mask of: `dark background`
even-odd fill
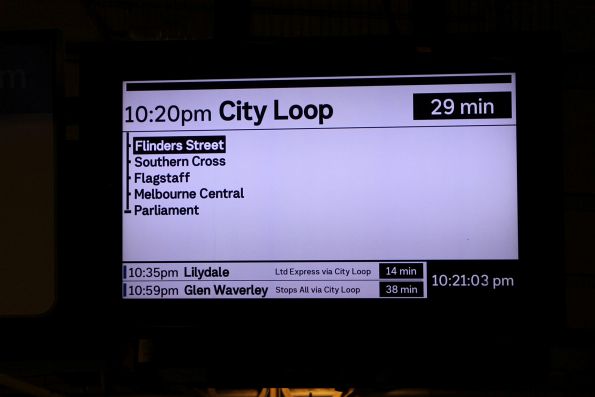
[[[551,179],[543,194],[559,197],[561,205],[544,211],[544,218],[558,220],[564,258],[552,257],[547,269],[558,269],[556,290],[551,292],[556,304],[564,306],[560,325],[539,335],[531,329],[534,345],[509,345],[490,334],[490,338],[452,339],[463,347],[431,345],[425,349],[403,343],[400,349],[407,362],[377,359],[352,347],[299,351],[299,341],[286,351],[277,350],[272,342],[260,347],[250,345],[263,340],[259,328],[271,334],[296,336],[307,313],[288,313],[265,319],[242,317],[225,324],[234,338],[230,344],[203,349],[187,345],[194,331],[184,328],[161,329],[157,334],[140,327],[116,337],[113,326],[94,322],[93,309],[109,315],[111,301],[100,307],[72,309],[60,319],[3,319],[0,323],[0,373],[55,392],[90,395],[139,394],[187,395],[202,392],[207,388],[258,387],[277,385],[295,387],[360,387],[356,390],[361,396],[398,390],[408,396],[417,392],[399,390],[404,387],[426,388],[424,392],[486,390],[512,390],[525,396],[539,393],[588,395],[592,391],[595,368],[595,232],[595,119],[595,77],[595,3],[590,1],[431,1],[427,0],[271,1],[112,0],[24,1],[4,0],[0,5],[0,29],[8,31],[54,29],[61,38],[58,50],[61,98],[56,102],[59,187],[68,194],[58,200],[59,231],[78,225],[71,217],[60,219],[60,214],[77,213],[78,196],[87,186],[70,183],[85,174],[85,155],[92,152],[91,146],[101,143],[88,132],[93,130],[88,95],[94,84],[88,75],[112,64],[103,55],[134,48],[143,54],[148,47],[174,52],[190,40],[204,41],[221,53],[257,48],[252,56],[273,52],[291,57],[291,45],[306,53],[308,43],[315,43],[321,54],[325,43],[343,50],[368,48],[354,59],[344,55],[345,62],[362,63],[376,51],[390,51],[391,43],[408,56],[428,60],[444,58],[446,49],[456,48],[461,57],[524,58],[537,53],[546,71],[559,71],[553,80],[558,89],[554,106],[543,113],[559,123],[558,151],[544,167]],[[57,272],[63,275],[75,258],[88,255],[89,246],[80,234],[74,241],[59,241]],[[338,316],[314,329],[304,327],[304,333],[345,334],[354,320]],[[35,394],[30,390],[0,380],[0,395]],[[58,284],[58,304],[77,307],[74,302],[60,302],[61,296],[75,296],[76,287]],[[431,339],[440,329],[416,330]],[[104,274],[95,283],[111,283]],[[553,322],[558,322],[558,311],[552,307]],[[92,265],[101,266],[99,253]],[[184,55],[176,54],[178,62],[184,63]],[[250,346],[242,358],[242,347]],[[230,346],[238,348],[231,356]]]

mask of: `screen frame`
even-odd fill
[[[431,342],[432,346],[461,341],[492,340],[517,346],[547,338],[557,331],[563,323],[561,273],[562,260],[561,171],[559,97],[558,91],[559,74],[546,38],[506,39],[499,37],[466,37],[456,43],[446,40],[427,47],[420,47],[412,40],[288,40],[281,42],[245,42],[238,44],[226,42],[117,44],[96,48],[85,54],[81,88],[86,124],[81,126],[81,138],[87,140],[89,155],[98,156],[98,148],[109,154],[110,165],[96,172],[109,175],[108,190],[101,196],[109,209],[96,218],[106,240],[85,243],[88,247],[105,249],[100,258],[109,263],[109,270],[95,268],[107,289],[91,289],[95,294],[91,307],[97,308],[102,318],[113,316],[133,335],[146,334],[160,335],[170,328],[197,331],[206,339],[220,340],[219,330],[241,328],[241,335],[233,345],[237,354],[255,351],[251,343],[261,347],[281,326],[290,338],[301,335],[303,340],[294,346],[284,346],[292,351],[317,349],[336,353],[341,351],[341,343],[354,336],[360,336],[377,348],[396,349],[384,345],[381,341],[396,333],[419,344],[430,343],[419,334],[428,329],[440,329],[440,334]],[[121,238],[120,231],[121,177],[121,85],[123,81],[137,80],[286,77],[469,73],[495,73],[515,72],[517,81],[517,134],[519,256],[522,261],[521,280],[526,287],[515,302],[508,302],[507,306],[516,310],[504,325],[501,319],[478,313],[474,315],[455,309],[465,300],[464,296],[444,302],[377,300],[353,301],[288,300],[272,301],[126,301],[121,299]],[[404,318],[423,318],[432,320],[419,324],[411,324],[395,331],[383,329],[383,313],[396,311]],[[313,326],[319,337],[336,338],[336,342],[324,343],[310,335],[304,337],[299,323],[292,326],[283,325],[294,313],[307,316],[306,327]],[[483,300],[481,308],[488,313],[502,308],[501,301]],[[106,119],[100,125],[105,132],[98,138],[97,113],[98,108]],[[358,353],[372,352],[375,348],[356,346]],[[536,98],[547,98],[546,104],[535,103]],[[551,86],[543,87],[543,79],[551,79]],[[541,114],[548,114],[553,119],[545,121]],[[547,254],[541,251],[544,246],[552,248]],[[111,309],[98,309],[108,302]],[[93,294],[79,291],[84,298]],[[238,59],[249,61],[237,66]],[[275,348],[268,346],[265,351],[273,352]],[[201,313],[198,318],[187,313]],[[479,48],[470,53],[467,48]]]
[[[415,91],[415,86],[427,91],[431,85],[432,89],[441,90],[442,89],[458,91],[458,90],[478,90],[477,86],[473,84],[480,84],[498,83],[503,85],[498,88],[498,90],[508,90],[514,91],[514,74],[484,74],[484,75],[430,75],[430,76],[359,76],[356,78],[350,76],[329,79],[325,77],[315,79],[305,78],[292,78],[289,79],[262,79],[262,80],[242,79],[242,80],[193,80],[193,81],[176,80],[176,81],[158,81],[125,82],[123,87],[123,94],[126,104],[124,106],[136,103],[136,106],[140,104],[148,104],[144,101],[149,101],[150,104],[154,100],[158,101],[153,103],[168,104],[168,100],[171,101],[173,100],[181,107],[185,105],[173,99],[174,96],[181,95],[181,98],[186,98],[187,95],[196,95],[198,97],[188,102],[186,106],[197,106],[199,103],[201,106],[208,106],[214,110],[217,105],[209,103],[207,98],[212,95],[219,97],[219,92],[225,93],[230,92],[229,95],[240,95],[243,96],[253,93],[258,96],[257,90],[263,89],[262,95],[267,95],[267,93],[277,92],[277,95],[282,95],[281,92],[289,91],[290,93],[293,87],[309,87],[307,88],[315,101],[321,98],[314,99],[317,92],[324,92],[326,89],[332,92],[334,89],[357,89],[360,92],[373,87],[373,95],[380,95],[376,89],[383,91],[390,89],[391,95],[406,95],[403,97],[399,96],[397,101],[408,110],[401,113],[402,116],[397,117],[393,113],[393,107],[383,107],[382,103],[377,105],[384,109],[383,113],[378,113],[377,116],[390,123],[394,121],[395,125],[409,126],[415,128],[424,125],[433,126],[433,121],[425,121],[425,118],[414,117],[413,120],[410,120],[410,113],[414,111],[410,108],[414,104],[408,102],[412,99],[404,93],[412,89]],[[505,255],[500,257],[498,255],[500,254],[491,247],[488,254],[485,250],[476,248],[481,238],[481,231],[475,230],[475,234],[466,239],[477,241],[475,248],[470,246],[470,249],[480,256],[472,256],[472,254],[464,254],[465,257],[453,257],[455,252],[443,249],[433,250],[434,254],[429,254],[430,251],[422,248],[421,245],[417,251],[417,254],[409,253],[400,256],[394,253],[394,250],[388,250],[387,244],[384,244],[385,249],[382,251],[384,254],[377,255],[378,251],[372,252],[368,250],[366,255],[358,254],[358,252],[351,252],[349,256],[340,256],[345,251],[341,249],[335,252],[332,257],[318,257],[310,251],[307,252],[300,249],[298,254],[303,256],[283,255],[282,259],[277,259],[275,262],[274,258],[266,256],[268,251],[265,250],[259,251],[260,255],[250,256],[249,257],[239,257],[231,255],[222,255],[222,257],[210,257],[205,253],[205,257],[201,256],[202,250],[199,250],[191,254],[178,254],[183,251],[171,251],[170,252],[178,252],[177,257],[170,257],[170,256],[154,257],[154,255],[159,255],[158,251],[153,251],[153,257],[150,255],[147,257],[141,254],[137,248],[135,257],[130,257],[126,251],[126,245],[124,247],[123,256],[126,256],[127,269],[126,275],[123,276],[126,289],[123,292],[125,299],[150,299],[154,297],[143,297],[132,293],[132,285],[144,285],[136,283],[136,277],[129,275],[132,270],[139,270],[151,264],[151,266],[161,266],[159,261],[173,261],[172,263],[179,262],[174,266],[177,268],[182,265],[179,261],[200,260],[201,261],[211,262],[212,265],[225,265],[229,263],[230,268],[240,269],[230,262],[245,262],[245,266],[241,267],[256,266],[256,264],[252,265],[249,262],[262,261],[263,262],[271,262],[270,265],[273,265],[276,262],[303,262],[305,259],[310,259],[308,262],[321,262],[320,266],[323,266],[324,262],[330,262],[329,265],[332,265],[332,262],[344,263],[346,267],[350,263],[357,266],[358,262],[373,261],[391,262],[391,261],[401,262],[409,260],[412,262],[421,261],[420,264],[424,267],[428,261],[432,262],[432,267],[436,270],[440,268],[436,262],[451,262],[451,266],[458,261],[474,262],[477,263],[482,260],[482,255],[488,255],[489,257],[483,258],[483,260],[495,265],[493,267],[495,269],[502,268],[502,271],[509,270],[514,266],[497,266],[496,261],[506,262],[505,256],[510,262],[518,259],[517,242],[518,242],[518,225],[517,225],[517,197],[516,197],[517,183],[516,178],[516,133],[511,136],[512,141],[506,140],[512,146],[506,150],[514,150],[512,154],[514,164],[509,163],[507,164],[497,163],[505,167],[509,164],[513,167],[509,170],[513,172],[506,174],[507,186],[502,186],[503,192],[510,192],[510,195],[514,194],[514,209],[513,206],[508,205],[506,208],[509,212],[506,213],[497,212],[510,221],[506,224],[508,231],[510,227],[514,227],[515,232],[507,236],[506,244],[498,246],[507,252],[499,255]],[[265,121],[265,124],[257,128],[252,126],[252,122],[248,122],[248,125],[238,124],[234,122],[228,124],[224,122],[221,124],[205,124],[205,123],[195,124],[191,129],[185,132],[185,128],[177,125],[148,123],[153,119],[140,120],[136,123],[131,115],[133,113],[134,105],[132,109],[127,108],[125,120],[123,120],[123,127],[126,131],[123,132],[128,136],[130,131],[130,137],[149,136],[153,135],[153,130],[156,137],[162,136],[162,130],[168,130],[172,128],[181,130],[182,135],[209,135],[209,132],[219,135],[226,134],[229,135],[229,140],[232,140],[232,136],[235,136],[234,140],[240,138],[237,134],[241,134],[241,137],[250,136],[253,131],[254,135],[264,136],[256,132],[263,128],[266,130],[276,130],[276,129],[286,130],[296,127],[300,130],[300,135],[308,131],[301,131],[306,127],[306,130],[309,130],[313,128],[322,128],[331,134],[342,125],[341,120],[336,121],[339,123],[332,124],[332,120],[327,121],[331,123],[331,127],[314,123],[299,124],[299,127],[295,124],[297,121],[289,121],[282,125],[282,128],[276,128],[280,126],[273,124],[270,118],[268,120],[269,124],[263,119],[261,121]],[[360,284],[350,284],[363,287],[366,290],[366,298],[363,298],[358,296],[349,297],[341,295],[326,296],[324,298],[332,298],[332,299],[370,299],[375,297],[372,296],[375,293],[378,299],[378,285],[374,291],[365,287],[372,285],[370,283]],[[382,134],[388,140],[393,133],[383,129],[378,130],[376,127],[382,127],[377,120],[369,117],[361,120],[363,123],[370,122],[375,126],[373,130],[364,130],[372,135]],[[136,222],[144,223],[143,218],[137,220],[136,217],[124,214],[122,218],[123,223],[124,239],[128,238],[135,241],[135,236],[125,233],[127,225],[133,228]],[[454,121],[455,124],[485,124],[488,126],[491,124],[496,127],[506,121],[501,121],[502,116],[489,117],[485,122],[478,123],[476,121],[464,120],[459,123]],[[372,241],[383,238],[383,235],[371,236],[378,227],[388,227],[388,224],[381,225],[362,224],[362,227],[367,227],[367,232],[364,232],[364,235],[368,235],[368,239]],[[397,170],[390,171],[378,168],[368,170],[368,172],[377,176],[388,182],[391,179],[390,172],[398,172]],[[129,159],[126,150],[124,149],[125,156],[123,166],[127,171],[123,174],[123,185],[128,186],[129,184],[127,180],[130,179],[126,160]],[[325,241],[325,236],[318,236],[319,240],[312,240],[311,236],[307,243],[304,247],[310,247],[316,245],[317,241]],[[158,245],[161,239],[167,239],[168,236],[157,235],[153,233],[151,239]],[[440,126],[451,127],[450,121],[438,121],[440,125],[435,125],[436,128],[441,128]],[[433,197],[440,193],[435,189],[424,194],[426,197]],[[147,239],[149,234],[146,234],[146,226],[137,231],[143,236],[143,239]],[[433,244],[440,244],[443,247],[444,242],[442,241],[445,236],[432,240]],[[374,112],[375,109],[363,107],[358,110],[367,115],[368,111]],[[476,226],[478,221],[467,216],[466,221],[463,221],[466,224],[469,222]],[[154,172],[169,172],[176,173],[178,171],[161,168],[155,170]],[[362,263],[361,265],[374,272],[378,272],[378,265],[369,269],[368,265]],[[395,154],[386,152],[381,157],[386,159],[391,158]],[[192,299],[182,293],[175,298],[170,299]],[[355,175],[357,173],[357,169],[345,170],[346,174]],[[500,206],[494,205],[496,200],[492,200],[493,211],[499,211]],[[173,218],[172,221],[176,220],[176,225],[186,223],[185,220],[180,219],[178,223],[177,218]],[[128,138],[128,141],[124,142],[124,148],[127,143],[129,147],[133,139],[136,140],[137,138]],[[321,222],[325,221],[322,218],[314,225],[314,228],[318,228],[316,225],[324,226]],[[166,225],[161,225],[169,230],[173,225],[168,221]],[[131,189],[128,196],[124,195],[124,199],[128,203],[128,199],[134,190]],[[274,228],[279,231],[284,230],[283,225],[277,225]],[[436,276],[434,275],[431,281],[427,276],[424,276],[428,283],[436,284],[432,281]],[[316,251],[319,255],[325,255],[325,252],[320,248]],[[208,299],[222,299],[226,297],[209,296]],[[443,161],[456,162],[458,160],[452,157]],[[451,176],[452,180],[465,180],[454,175]],[[361,105],[359,101],[349,103],[358,107]],[[416,167],[417,165],[402,164],[402,167]],[[269,295],[275,295],[273,288],[269,288]],[[246,90],[237,91],[238,88],[251,88],[247,93]],[[494,170],[496,166],[492,163],[487,169]],[[501,229],[497,237],[504,237],[503,230]],[[456,132],[456,129],[448,128],[445,132]],[[484,240],[481,246],[487,249],[487,242]],[[341,247],[356,243],[356,240],[347,244],[343,243]],[[511,219],[506,217],[510,214],[514,216],[514,224]],[[341,141],[335,140],[333,145],[341,145]],[[327,159],[325,155],[325,164],[327,161],[340,161],[342,160],[330,160],[330,157]],[[466,186],[471,186],[466,182],[460,189],[466,189]],[[286,207],[283,213],[288,213],[292,210]],[[390,282],[391,280],[381,276],[384,282]],[[142,187],[143,185],[134,184],[134,189]],[[134,172],[141,172],[143,169],[134,168]],[[426,206],[419,208],[419,211],[426,211]],[[407,238],[408,236],[398,235],[402,237],[392,239],[399,240],[400,238]],[[360,153],[352,153],[353,158],[360,155]],[[321,198],[321,205],[329,205],[328,201],[327,204],[324,204],[324,199]],[[154,221],[163,220],[162,216],[154,219]],[[137,130],[143,130],[141,135],[135,133]],[[447,210],[445,213],[451,213],[457,209]],[[459,166],[458,170],[463,172],[470,168],[461,169]],[[385,192],[385,188],[378,192],[377,195]],[[342,197],[346,197],[349,193],[346,190]],[[326,233],[333,233],[333,228],[326,231]],[[362,198],[358,202],[366,202],[367,199]],[[464,238],[459,240],[458,244],[464,243]],[[389,103],[391,101],[387,98],[382,102]],[[356,185],[350,186],[349,191],[352,191]],[[516,131],[516,119],[514,119],[514,130]],[[208,121],[217,122],[217,117]],[[492,150],[484,145],[483,150]],[[434,106],[430,106],[427,111],[429,113]],[[359,120],[351,120],[357,124],[361,122]],[[477,188],[470,194],[477,194]],[[251,269],[258,273],[258,269],[252,267]],[[227,98],[227,94],[223,94],[221,98]],[[326,102],[331,103],[335,101],[327,99]],[[257,183],[255,180],[247,184],[250,186],[252,183]],[[451,83],[458,86],[450,88]],[[282,217],[282,214],[277,213],[275,216]],[[301,296],[300,298],[310,298],[310,296]],[[453,276],[456,281],[458,279],[458,275]],[[151,113],[156,113],[156,109],[151,110]],[[449,202],[453,202],[452,197],[449,197]],[[319,186],[318,188],[324,190],[324,186]],[[426,288],[422,289],[424,297]],[[250,161],[248,158],[239,161]],[[366,211],[367,208],[361,208],[361,211]],[[150,262],[142,263],[143,260],[148,260]],[[488,94],[483,94],[484,100]],[[280,279],[278,276],[272,276],[276,279]],[[159,204],[165,205],[164,202],[158,202]],[[296,164],[300,160],[294,159]],[[273,206],[273,202],[266,206]],[[493,216],[489,218],[497,221]],[[207,222],[209,218],[200,222]],[[481,270],[474,270],[475,274]],[[267,278],[267,276],[258,277],[258,278]],[[218,183],[217,181],[211,181],[211,183]],[[303,188],[309,187],[307,183]],[[208,208],[207,202],[203,203]],[[242,216],[240,214],[235,214],[238,217]],[[190,246],[185,246],[188,249],[192,248]],[[249,176],[245,175],[246,179],[249,179]],[[347,183],[352,184],[351,179]],[[291,182],[291,185],[294,185],[295,181]],[[424,238],[418,234],[418,238]],[[474,280],[479,276],[476,274]],[[164,99],[157,99],[164,96]],[[347,164],[341,167],[348,167]],[[469,200],[463,197],[460,199]],[[457,247],[463,248],[460,244]],[[244,274],[244,277],[251,277]],[[287,277],[280,277],[287,280]],[[424,94],[424,95],[434,95],[434,94]],[[346,102],[342,106],[347,106]],[[475,161],[480,159],[475,157]],[[232,277],[229,281],[234,281]],[[158,280],[153,280],[158,284]],[[466,117],[460,117],[461,120]],[[411,131],[420,131],[420,130],[411,130]],[[368,158],[363,160],[367,162]],[[460,207],[457,207],[465,213]],[[313,225],[310,225],[310,231]],[[486,274],[484,280],[488,277]],[[295,298],[295,296],[286,298]],[[132,83],[133,87],[129,88]],[[399,194],[396,190],[394,193]],[[292,200],[288,197],[285,199]],[[188,152],[180,152],[180,154]],[[171,239],[170,242],[175,243]],[[201,266],[200,262],[197,266]],[[503,276],[502,272],[499,276]],[[162,187],[167,190],[167,187]],[[353,203],[354,206],[358,203]],[[210,238],[206,235],[205,238]],[[449,252],[445,255],[444,252]],[[486,180],[490,179],[488,176]],[[223,234],[225,231],[221,230]],[[158,262],[151,262],[157,260]],[[181,270],[174,270],[176,272]],[[469,278],[468,275],[464,277]],[[174,285],[170,283],[169,286]],[[177,132],[172,133],[175,135]],[[251,191],[249,186],[248,190]],[[174,238],[175,241],[178,237]],[[511,114],[514,117],[514,113]],[[351,129],[351,127],[345,127]],[[332,150],[332,148],[326,150]],[[514,238],[514,244],[512,244]]]

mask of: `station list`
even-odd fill
[[[126,177],[126,204],[125,213],[137,216],[167,216],[171,215],[194,216],[200,215],[199,200],[210,199],[244,199],[245,194],[243,186],[233,187],[213,188],[206,186],[195,188],[193,171],[200,167],[223,167],[227,164],[224,155],[226,151],[226,136],[165,136],[133,137],[131,142],[130,133],[126,133],[127,146]],[[175,205],[181,202],[185,205]]]

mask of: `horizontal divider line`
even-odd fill
[[[346,129],[350,130],[357,129],[391,129],[414,128],[442,128],[465,127],[491,127],[512,126],[516,126],[516,122],[515,124],[480,124],[458,125],[432,125],[410,126],[374,126],[352,127],[310,127],[288,128],[248,128],[226,129],[189,130],[191,129],[148,130],[122,131],[125,133],[136,133],[159,132],[209,132],[232,131],[265,131],[288,130],[329,130]]]
[[[154,279],[150,280],[142,279],[125,278],[126,283],[145,282],[157,282],[155,283],[164,282],[342,282],[346,281],[353,282],[422,282],[426,280],[422,278],[408,279],[338,279],[297,279],[285,280],[281,279],[251,280],[223,279],[200,279],[202,280],[194,279],[185,279],[181,280],[167,279]]]
[[[396,262],[401,263],[422,263],[427,261],[425,259],[419,260],[407,260],[385,259],[359,260],[342,260],[337,260],[236,260],[204,261],[194,261],[196,260],[181,261],[122,261],[122,263],[142,264],[165,263],[220,263],[224,264],[229,263],[277,263],[281,264],[286,263],[344,263],[346,262],[351,263],[366,263],[370,262],[377,263],[379,262],[384,263]]]

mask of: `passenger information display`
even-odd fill
[[[482,261],[518,261],[517,175],[515,74],[507,74],[431,75],[177,81],[126,81],[123,85],[122,130],[122,294],[124,299],[341,299],[424,299],[432,287],[446,287],[454,281],[451,276],[438,275],[442,261],[476,261],[478,269],[471,274],[459,275],[471,287],[492,289],[513,286],[514,278],[497,278],[481,270]]]

